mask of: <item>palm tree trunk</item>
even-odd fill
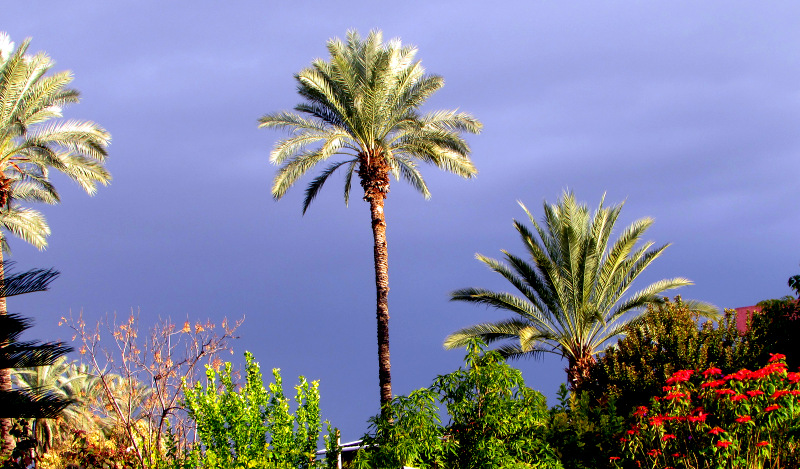
[[[0,418],[0,460],[11,453],[16,445],[13,437],[10,433],[13,421],[9,418]],[[10,369],[0,369],[0,390],[7,391],[11,390],[11,373]],[[4,289],[4,280],[3,253],[0,247],[0,289]],[[7,312],[6,298],[0,294],[0,315],[5,315]]]
[[[592,368],[595,364],[596,360],[593,355],[588,354],[578,358],[570,357],[568,361],[569,365],[567,369],[568,382],[570,390],[574,393],[577,393],[585,388],[585,387],[590,381],[590,375]]]
[[[389,289],[388,272],[388,254],[386,238],[386,225],[384,211],[384,204],[385,196],[378,196],[369,198],[374,244],[374,264],[377,295],[376,306],[379,375],[380,397],[381,408],[392,399],[390,354],[389,345],[389,323],[388,296]]]

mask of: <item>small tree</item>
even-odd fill
[[[134,453],[141,467],[153,467],[164,455],[164,444],[169,439],[175,440],[177,453],[185,450],[190,430],[186,413],[180,404],[183,382],[194,383],[198,372],[204,363],[219,367],[222,363],[217,354],[230,349],[229,343],[242,321],[231,324],[225,319],[219,332],[211,321],[191,323],[187,320],[180,329],[169,320],[161,320],[146,334],[140,334],[139,317],[132,315],[119,322],[115,316],[99,322],[92,328],[87,325],[82,314],[76,318],[62,318],[62,322],[72,329],[80,346],[79,353],[87,359],[104,392],[105,398],[102,412],[113,424]],[[104,348],[99,344],[104,331],[111,335],[112,340],[102,342],[109,344]]]
[[[521,373],[507,364],[498,352],[486,350],[480,341],[474,340],[467,346],[466,367],[436,378],[430,388],[423,388],[392,400],[385,414],[371,418],[371,431],[364,439],[364,449],[359,452],[356,463],[359,468],[412,466],[422,468],[451,468],[520,467],[557,468],[561,467],[553,451],[544,441],[548,413],[545,399],[542,394],[525,386]],[[446,408],[450,420],[444,426],[439,419],[437,403]]]
[[[197,467],[220,469],[256,467],[275,468],[309,468],[318,467],[315,457],[316,447],[320,429],[318,381],[308,383],[302,375],[296,388],[296,413],[291,415],[289,400],[284,393],[279,369],[273,369],[274,383],[265,388],[258,363],[254,362],[252,354],[246,351],[246,380],[243,386],[237,390],[232,378],[231,363],[225,363],[217,382],[217,374],[213,367],[206,366],[207,379],[205,386],[200,383],[185,388],[185,404],[191,419],[195,422],[197,435],[201,445],[195,454],[193,465]]]
[[[623,338],[614,346],[609,348],[592,369],[590,384],[585,390],[596,399],[606,400],[613,395],[621,412],[625,414],[637,406],[646,404],[652,396],[660,392],[664,381],[674,372],[681,369],[704,369],[715,366],[729,372],[756,365],[763,350],[763,343],[756,337],[761,333],[752,329],[745,335],[740,334],[736,327],[734,311],[728,310],[718,324],[707,321],[698,326],[698,315],[677,296],[674,302],[666,299],[663,304],[650,306],[640,322],[626,326]]]

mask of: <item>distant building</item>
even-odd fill
[[[736,326],[740,334],[744,334],[747,330],[747,325],[750,319],[753,315],[762,311],[762,307],[757,305],[735,308],[735,312]]]

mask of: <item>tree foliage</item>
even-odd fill
[[[231,364],[226,362],[219,376],[212,366],[206,366],[207,380],[205,385],[199,383],[185,389],[185,405],[191,418],[196,424],[197,437],[201,445],[194,458],[194,466],[212,469],[260,467],[267,468],[311,468],[319,466],[315,459],[316,446],[321,427],[319,412],[319,393],[317,381],[309,383],[302,375],[296,388],[294,416],[290,411],[290,402],[284,393],[279,369],[273,369],[274,382],[265,388],[259,366],[248,351],[245,355],[246,363],[246,380],[238,391],[233,381]]]
[[[757,365],[764,350],[764,345],[759,338],[761,333],[751,328],[747,334],[741,335],[736,326],[735,312],[729,309],[717,324],[708,321],[698,324],[699,317],[679,296],[673,301],[666,300],[661,304],[651,305],[638,323],[626,326],[624,337],[614,346],[608,348],[593,368],[587,392],[600,401],[613,395],[622,412],[626,413],[637,406],[647,404],[650,398],[660,392],[664,381],[676,371],[682,369],[705,369],[716,366],[728,373]]]
[[[520,372],[506,364],[498,352],[491,351],[485,352],[479,341],[473,341],[468,347],[466,367],[435,379],[431,387],[414,391],[408,396],[398,396],[388,405],[389,413],[371,418],[370,433],[364,437],[364,449],[359,452],[355,465],[359,468],[412,466],[422,468],[471,468],[504,467],[561,468],[552,450],[544,441],[548,413],[544,396],[526,386]],[[447,412],[448,420],[444,425],[439,418],[440,405]]]
[[[95,193],[98,184],[107,185],[112,177],[104,166],[110,137],[108,132],[92,121],[61,120],[63,107],[79,102],[79,92],[68,87],[73,78],[70,71],[49,73],[55,63],[44,52],[28,55],[29,38],[16,47],[6,33],[0,33],[0,227],[40,249],[45,247],[50,230],[43,215],[39,212],[19,205],[18,201],[29,202],[58,203],[60,198],[50,179],[49,170],[57,170],[76,182],[90,195]],[[1,236],[2,250],[7,250],[5,236]]]

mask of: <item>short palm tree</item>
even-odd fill
[[[48,451],[57,442],[71,441],[71,434],[77,430],[89,431],[100,428],[90,406],[98,397],[98,391],[102,392],[102,388],[97,385],[98,378],[87,373],[87,366],[68,362],[66,357],[61,357],[51,364],[33,367],[18,368],[12,369],[12,379],[16,389],[29,392],[36,390],[42,391],[65,402],[72,402],[58,414],[56,419],[45,417],[35,418],[33,427],[37,443],[37,452],[41,455]]]
[[[54,169],[73,179],[90,195],[95,193],[97,184],[107,184],[111,178],[103,163],[107,155],[106,148],[110,140],[109,133],[93,122],[68,120],[60,120],[63,106],[79,102],[79,92],[67,87],[73,79],[70,72],[49,73],[54,63],[45,53],[28,55],[29,38],[17,48],[5,33],[0,33],[0,266],[4,251],[9,250],[5,233],[10,233],[40,249],[45,249],[50,230],[43,215],[38,211],[22,206],[19,202],[40,202],[52,204],[59,202],[59,196],[49,178],[49,170]],[[0,435],[7,450],[11,443],[8,437],[9,420],[0,419]],[[8,370],[0,370],[0,390],[9,390],[11,385]],[[0,298],[0,315],[7,313],[5,298]],[[4,273],[0,268],[0,285],[4,284]]]
[[[477,172],[469,157],[469,147],[461,136],[462,132],[479,133],[482,124],[466,113],[442,110],[420,115],[419,107],[444,84],[442,77],[426,74],[419,61],[415,61],[416,48],[404,46],[396,39],[384,44],[380,32],[374,30],[363,40],[357,32],[350,31],[346,43],[336,39],[328,41],[329,61],[319,59],[295,76],[303,102],[295,107],[295,112],[281,112],[262,116],[259,127],[288,129],[292,135],[277,143],[271,153],[270,162],[280,166],[272,187],[273,198],[280,199],[299,178],[318,165],[336,156],[344,157],[329,164],[307,187],[303,204],[304,213],[329,177],[340,168],[344,170],[344,200],[348,203],[353,175],[357,174],[370,208],[374,245],[374,261],[377,293],[378,355],[381,404],[392,398],[389,355],[388,266],[384,201],[389,191],[390,175],[407,182],[427,198],[431,194],[418,168],[418,162],[428,163],[466,178],[474,176]]]
[[[633,282],[669,245],[653,248],[653,242],[646,242],[637,247],[645,232],[654,222],[646,217],[636,221],[624,230],[618,239],[612,243],[611,236],[623,204],[607,208],[601,203],[593,216],[586,206],[577,203],[572,193],[564,193],[560,201],[555,205],[544,204],[544,218],[541,225],[520,202],[536,232],[515,220],[514,224],[527,250],[530,261],[504,251],[505,263],[479,254],[476,258],[510,282],[521,295],[478,288],[464,288],[451,293],[451,300],[481,304],[516,314],[513,318],[464,328],[447,337],[444,346],[449,349],[466,346],[474,337],[489,343],[505,341],[498,349],[505,357],[537,356],[545,352],[558,354],[568,360],[568,383],[572,390],[578,390],[585,381],[596,354],[622,333],[624,326],[639,317],[645,306],[665,301],[660,295],[668,290],[692,284],[689,280],[682,278],[660,280],[639,291],[626,296]],[[714,306],[692,301],[693,310],[710,314],[715,312]]]

